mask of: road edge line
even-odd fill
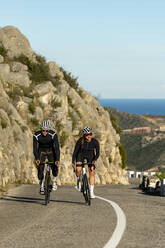
[[[108,241],[103,248],[116,248],[120,241],[124,233],[126,226],[126,217],[122,209],[114,202],[102,197],[98,196],[96,196],[96,198],[107,202],[114,208],[117,218],[117,224],[115,229],[111,237]]]

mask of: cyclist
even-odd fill
[[[56,184],[58,172],[58,168],[60,165],[60,152],[58,138],[57,133],[52,130],[51,129],[51,124],[48,120],[44,120],[41,124],[40,126],[41,130],[37,131],[33,136],[33,152],[35,157],[36,163],[38,170],[38,177],[40,184],[40,194],[44,194],[44,186],[43,182],[44,174],[44,163],[46,158],[47,158],[49,162],[53,162],[52,166],[51,167],[53,176],[52,181],[53,182],[52,187],[53,190],[57,190],[57,184]]]
[[[87,163],[91,163],[92,164],[87,167],[89,167],[90,185],[90,194],[91,198],[95,198],[94,192],[95,172],[95,165],[96,161],[98,158],[100,153],[100,149],[99,142],[94,138],[92,138],[92,128],[88,126],[85,126],[82,131],[83,131],[83,136],[77,141],[72,157],[72,166],[74,169],[76,164],[76,173],[77,179],[78,181],[81,173],[82,167],[83,166],[81,166],[85,158],[86,161],[87,159]]]

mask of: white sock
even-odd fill
[[[42,182],[40,179],[40,187],[44,187],[44,183],[42,179]]]
[[[92,193],[94,190],[94,185],[90,185],[90,189]]]
[[[58,181],[57,180],[57,177],[53,177],[52,180],[54,182]]]

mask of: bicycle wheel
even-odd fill
[[[85,199],[85,201],[87,205],[91,205],[90,194],[89,185],[86,173],[83,177],[83,195]]]
[[[45,180],[45,205],[47,205],[49,203],[50,199],[50,177],[49,173],[46,173]]]

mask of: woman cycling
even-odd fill
[[[87,167],[89,168],[90,184],[90,194],[91,198],[95,198],[94,192],[95,172],[95,165],[96,161],[98,158],[100,153],[100,149],[99,142],[94,138],[92,138],[92,128],[88,126],[85,126],[82,131],[83,131],[83,136],[77,141],[72,157],[72,166],[74,169],[76,164],[76,175],[79,179],[81,173],[82,167],[83,166],[81,166],[85,159],[86,161],[87,159],[87,163],[92,163]]]

